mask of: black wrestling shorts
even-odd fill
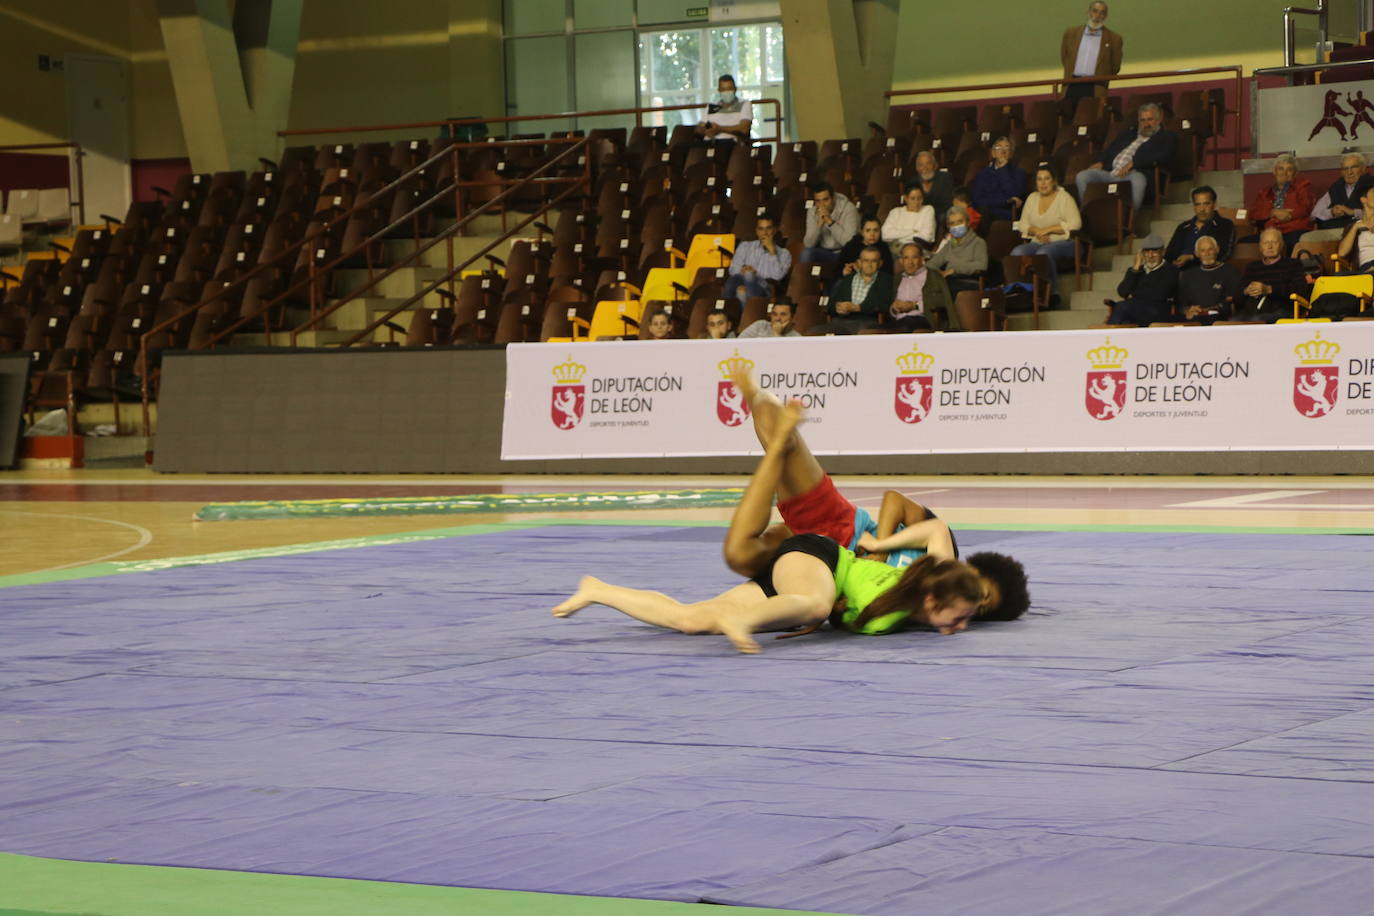
[[[839,557],[839,545],[833,540],[825,536],[814,534],[801,534],[790,537],[781,543],[776,552],[762,571],[751,579],[762,588],[766,597],[772,597],[778,594],[772,582],[772,570],[777,561],[784,555],[790,553],[803,553],[817,558],[826,564],[833,574],[837,569]]]

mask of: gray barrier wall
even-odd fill
[[[750,457],[501,461],[500,446],[505,376],[504,349],[277,350],[165,354],[153,468],[163,472],[310,473],[747,473],[756,461]],[[826,469],[838,474],[1365,474],[1374,468],[1374,451],[1246,452],[1026,453],[951,455],[828,456]]]

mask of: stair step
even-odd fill
[[[356,330],[325,329],[302,332],[298,337],[296,343],[297,347],[330,347],[339,345],[356,334]],[[291,335],[288,330],[269,333],[239,333],[234,336],[233,343],[235,347],[289,347],[291,343]]]
[[[1103,323],[1106,313],[1105,308],[1100,308],[1094,312],[1059,309],[1041,312],[1039,316],[1039,330],[1059,330],[1082,329]],[[1007,329],[1015,331],[1035,330],[1035,323],[1032,314],[1027,313],[1008,314]]]
[[[370,292],[375,296],[393,298],[407,298],[445,275],[446,271],[443,267],[411,266],[397,269],[394,273],[381,279]],[[366,287],[368,280],[368,271],[364,269],[339,269],[334,272],[335,289],[341,294],[347,294]],[[374,275],[380,274],[385,268],[374,269]]]

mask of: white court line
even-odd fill
[[[1171,504],[1166,508],[1244,508],[1267,509],[1306,509],[1338,511],[1343,510],[1365,510],[1374,509],[1374,504],[1361,504],[1345,503],[1337,504],[1293,503],[1273,504],[1273,500],[1330,492],[1323,490],[1275,490],[1266,492],[1245,494]]]
[[[903,496],[912,497],[940,493],[949,492],[951,488],[946,488],[942,489],[938,489],[903,492]],[[881,501],[882,496],[868,496],[855,499],[851,501],[857,504],[867,501]]]
[[[132,529],[140,534],[140,540],[134,545],[91,560],[84,560],[37,570],[26,571],[26,575],[47,573],[74,567],[90,565],[107,561],[136,550],[152,542],[153,536],[149,530],[140,526],[116,520],[88,516],[53,513],[28,512],[16,510],[0,510],[4,514],[30,516],[46,518],[62,518],[97,522],[115,525]]]

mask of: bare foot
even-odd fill
[[[749,370],[745,369],[735,372],[731,377],[731,381],[742,396],[744,403],[752,406],[759,393]]]
[[[722,632],[731,642],[738,651],[744,654],[757,654],[761,653],[761,648],[748,629],[736,626],[727,621],[721,623],[720,627]]]
[[[785,451],[788,447],[793,433],[801,421],[804,414],[800,404],[795,401],[790,401],[781,408],[774,427],[765,446],[766,452]]]
[[[562,618],[570,616],[579,610],[595,602],[590,593],[602,582],[591,576],[583,576],[579,582],[577,591],[568,599],[553,608],[552,612],[553,616]]]

